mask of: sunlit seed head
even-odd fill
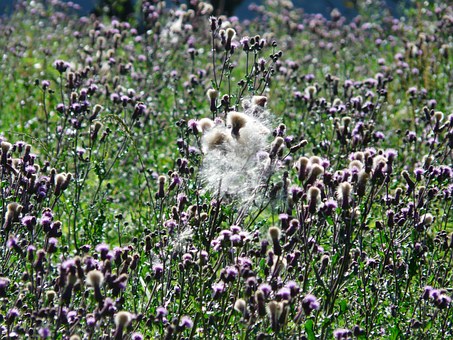
[[[132,314],[126,311],[121,311],[117,313],[114,318],[115,325],[118,327],[124,328],[128,326],[132,320]]]
[[[245,314],[246,312],[246,307],[247,309],[246,303],[244,299],[238,299],[235,301],[234,308],[234,309],[242,314]]]
[[[227,136],[227,134],[222,130],[215,130],[205,136],[204,142],[204,146],[205,144],[207,150],[211,150],[216,149],[227,144],[230,140],[231,137]]]
[[[217,90],[213,89],[209,89],[207,92],[208,99],[210,99],[210,100],[218,98],[219,93],[218,92]]]
[[[356,168],[357,170],[361,170],[363,167],[363,163],[361,161],[357,160],[352,160],[349,164],[349,169],[353,169]]]
[[[98,270],[92,270],[87,274],[87,278],[86,279],[88,284],[92,286],[97,286],[97,287],[101,286],[104,280],[104,276],[102,272]]]
[[[199,120],[198,123],[202,131],[202,133],[204,133],[209,130],[213,128],[215,124],[214,125],[214,121],[208,118],[203,118]]]
[[[440,122],[442,121],[444,116],[443,112],[439,111],[435,111],[433,116],[436,122]]]
[[[49,290],[47,291],[46,292],[46,297],[47,301],[52,302],[55,298],[57,294],[56,293],[54,290]]]
[[[274,226],[275,227],[270,227],[268,232],[269,236],[273,242],[278,241],[281,235],[281,232],[279,228]]]
[[[338,188],[337,193],[339,199],[346,199],[350,196],[352,189],[352,187],[350,183],[348,182],[344,182],[340,184]]]
[[[232,28],[227,28],[225,33],[227,38],[227,39],[231,40],[235,37],[236,33],[236,31]]]
[[[308,191],[308,196],[309,196],[311,200],[316,200],[320,199],[320,194],[321,192],[319,188],[311,186]]]
[[[1,147],[2,153],[6,154],[11,149],[12,145],[11,143],[4,141],[2,142],[1,143]]]
[[[253,96],[252,99],[252,104],[255,105],[262,107],[265,107],[267,102],[267,97],[265,96]]]
[[[243,113],[239,112],[230,112],[227,118],[227,122],[228,126],[231,126],[231,133],[233,137],[238,138],[240,133],[239,130],[243,128],[247,123],[249,121],[249,117]]]

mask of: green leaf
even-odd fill
[[[314,340],[316,339],[315,334],[313,328],[313,320],[309,319],[305,322],[305,329],[307,336],[308,339],[310,340]]]
[[[399,339],[402,335],[401,331],[396,324],[395,326],[390,329],[390,335],[389,339],[394,340],[395,340]]]
[[[348,305],[346,300],[341,300],[339,304],[340,306],[340,314],[344,314],[348,309]]]

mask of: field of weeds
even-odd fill
[[[453,214],[452,209],[453,187],[453,9],[444,1],[416,1],[397,19],[377,0],[357,5],[360,15],[349,21],[335,10],[327,17],[305,14],[286,0],[269,0],[251,7],[257,18],[241,21],[235,17],[215,16],[211,4],[195,0],[186,5],[156,0],[140,2],[129,22],[107,17],[77,16],[77,5],[56,0],[19,1],[12,15],[0,18],[0,198],[0,334],[3,339],[445,339],[453,338]]]

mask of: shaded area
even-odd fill
[[[81,5],[80,15],[86,15],[93,12],[98,15],[104,14],[110,16],[115,16],[122,20],[125,20],[134,13],[134,8],[138,0],[100,0],[96,1],[90,0],[73,0],[72,2]],[[306,13],[319,13],[327,17],[334,8],[337,8],[346,18],[351,19],[358,14],[357,9],[358,0],[321,0],[317,1],[305,0],[293,0],[294,7],[302,8]],[[255,13],[249,10],[249,6],[254,3],[260,5],[265,2],[262,0],[210,0],[215,9],[215,15],[225,14],[228,15],[235,15],[242,19],[250,19],[254,17]],[[392,14],[397,17],[401,15],[399,7],[407,4],[409,0],[386,0],[385,2]],[[0,14],[11,13],[15,0],[0,0]],[[174,1],[177,3],[185,2],[190,4],[190,0],[185,1]],[[63,1],[68,2],[71,0],[64,0]]]

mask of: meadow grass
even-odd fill
[[[304,13],[289,1],[271,0],[252,8],[258,16],[250,20],[214,15],[212,5],[199,1],[178,5],[156,0],[141,3],[128,23],[110,17],[77,17],[77,4],[47,1],[19,1],[11,17],[0,18],[0,138],[1,144],[0,323],[2,338],[65,339],[273,339],[447,339],[452,337],[453,184],[452,179],[453,118],[452,111],[453,10],[441,1],[415,2],[397,19],[378,1],[358,5],[359,16],[349,21],[334,9],[329,18]]]

